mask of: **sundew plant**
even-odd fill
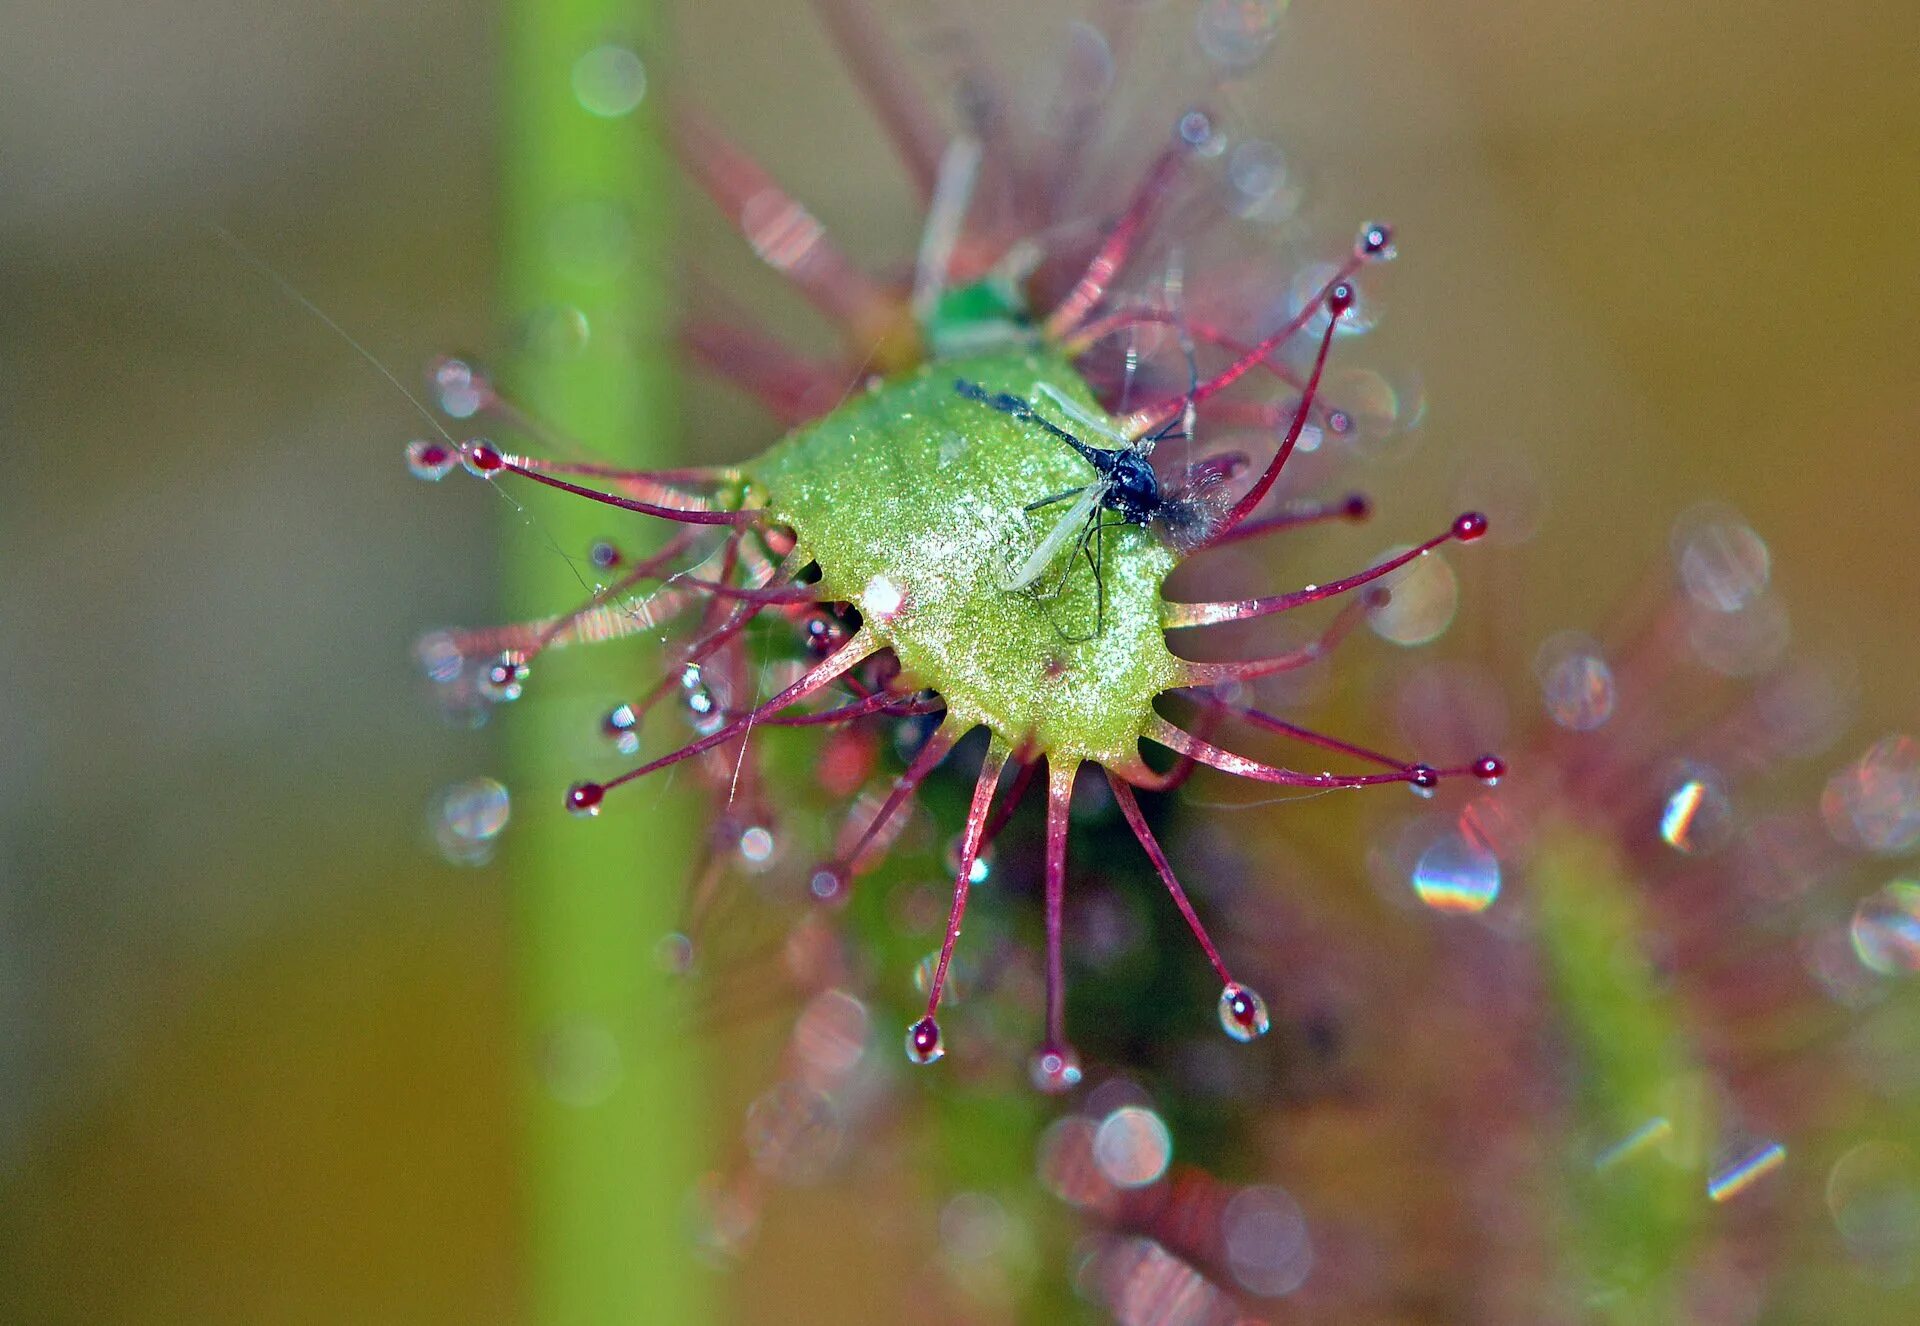
[[[1438,549],[1488,534],[1481,509],[1399,538],[1399,552],[1238,598],[1205,594],[1221,553],[1272,576],[1274,547],[1377,515],[1348,485],[1368,443],[1410,421],[1336,367],[1359,353],[1398,242],[1392,224],[1355,217],[1331,239],[1305,226],[1285,159],[1238,110],[1282,24],[1283,3],[1124,4],[1063,20],[1059,53],[1018,70],[962,16],[919,20],[920,56],[860,0],[817,0],[820,19],[917,198],[894,254],[857,258],[675,79],[637,16],[613,5],[564,3],[522,14],[509,108],[509,285],[520,349],[498,375],[463,357],[433,367],[439,431],[406,449],[414,475],[484,482],[549,542],[541,569],[508,568],[518,621],[428,634],[418,654],[450,711],[475,719],[507,704],[520,804],[565,813],[515,827],[541,1097],[533,1127],[534,1301],[541,1320],[698,1319],[707,1309],[686,1257],[743,1258],[775,1185],[813,1183],[847,1158],[948,1197],[899,1236],[942,1267],[951,1320],[1056,1320],[1094,1310],[1126,1323],[1232,1323],[1281,1309],[1337,1320],[1757,1320],[1701,1308],[1728,1284],[1763,1306],[1773,1285],[1750,1264],[1801,1226],[1753,1218],[1805,1120],[1775,1109],[1763,1054],[1822,1024],[1749,960],[1852,997],[1913,965],[1914,886],[1888,884],[1852,918],[1853,967],[1834,955],[1833,893],[1754,884],[1761,866],[1731,852],[1734,781],[1812,741],[1820,696],[1764,674],[1764,545],[1730,519],[1676,537],[1683,591],[1614,675],[1598,647],[1561,641],[1540,657],[1547,722],[1522,728],[1512,775],[1474,692],[1430,687],[1397,704],[1410,753],[1288,717],[1286,675],[1333,669],[1356,626],[1412,644]],[[1367,998],[1409,1010],[1387,1062],[1348,1063],[1350,968],[1382,965],[1246,867],[1232,830],[1181,837],[1183,788],[1222,773],[1273,788],[1273,816],[1315,816],[1328,794],[1398,789],[1401,818],[1334,863],[1358,877],[1363,856],[1436,927],[1481,926],[1378,981]],[[818,318],[815,335],[785,340],[697,274],[580,261],[580,249],[671,253],[665,154],[753,262],[775,271]],[[706,1157],[708,1100],[678,1027],[687,1002],[642,975],[660,966],[705,992],[692,1003],[710,1027],[769,991],[796,1004],[737,1143]],[[762,441],[723,465],[677,464],[666,397],[686,368],[712,372],[761,408]],[[1837,783],[1830,820],[1901,839],[1915,811],[1911,748],[1895,740]],[[1676,639],[1742,679],[1695,743],[1625,699],[1661,706]],[[558,651],[597,652],[595,752],[539,716]],[[737,895],[779,912],[777,954],[742,958],[722,933]],[[1700,945],[1684,887],[1717,916],[1791,902],[1740,934],[1738,960]],[[1499,1008],[1473,1035],[1420,1039],[1436,990]],[[1075,897],[1132,871],[1163,894],[1148,921]],[[698,792],[695,859],[647,792]],[[1412,1134],[1431,1142],[1377,1163],[1371,1190],[1339,1159],[1358,1146],[1390,1154]],[[1848,1196],[1856,1241],[1881,1249],[1891,1218]],[[1318,1158],[1274,1158],[1292,1135],[1332,1139]],[[1283,643],[1220,657],[1275,624],[1299,626]],[[903,882],[929,856],[943,873],[936,898]],[[1131,944],[1154,952],[1148,978],[1108,959]],[[605,1028],[653,1016],[668,1031],[627,1040]],[[884,1017],[897,1050],[878,1068],[867,1041]],[[460,803],[495,834],[504,810]]]
[[[638,750],[650,717],[670,698],[692,721],[695,737],[608,779],[580,779],[565,791],[566,809],[585,819],[616,811],[622,787],[684,762],[704,761],[728,822],[755,729],[942,716],[878,809],[862,815],[808,882],[820,903],[843,903],[914,790],[971,731],[989,733],[959,850],[949,921],[925,1012],[905,1036],[909,1058],[930,1065],[946,1050],[936,1014],[996,798],[1010,808],[1045,766],[1048,1013],[1034,1076],[1047,1090],[1072,1087],[1080,1075],[1065,1033],[1060,951],[1068,805],[1080,770],[1096,766],[1220,979],[1219,1020],[1230,1037],[1248,1041],[1268,1029],[1262,997],[1231,977],[1138,808],[1136,791],[1169,792],[1198,764],[1276,786],[1322,792],[1396,783],[1425,794],[1452,776],[1497,782],[1505,765],[1489,754],[1446,769],[1385,755],[1282,721],[1252,704],[1250,684],[1322,660],[1386,592],[1377,582],[1443,544],[1481,538],[1487,519],[1472,511],[1406,551],[1337,579],[1237,601],[1181,601],[1165,591],[1177,567],[1212,550],[1370,511],[1364,498],[1270,502],[1304,437],[1339,439],[1361,425],[1320,387],[1336,339],[1365,325],[1359,276],[1396,255],[1392,227],[1368,221],[1348,247],[1301,267],[1204,269],[1192,209],[1201,167],[1224,150],[1222,131],[1204,107],[1180,113],[1110,208],[1089,201],[1118,167],[1087,183],[1077,174],[1107,126],[1085,114],[1027,137],[996,108],[948,135],[897,79],[869,19],[833,5],[834,27],[922,193],[927,217],[909,279],[863,272],[797,201],[690,108],[675,108],[678,157],[756,255],[786,276],[839,330],[847,359],[814,361],[747,328],[697,322],[687,343],[703,361],[760,397],[787,430],[763,455],[723,467],[641,470],[525,452],[491,437],[417,441],[408,452],[414,473],[436,480],[460,468],[494,483],[532,483],[681,529],[661,549],[631,561],[610,544],[593,553],[608,577],[585,602],[535,622],[432,636],[422,648],[433,675],[495,703],[519,698],[546,650],[678,628],[684,635],[637,699],[609,710],[609,730]],[[1186,633],[1341,601],[1347,605],[1308,643],[1250,661],[1198,662],[1174,651]],[[470,363],[447,362],[436,376],[465,412],[535,433],[526,414]],[[786,621],[800,664],[774,695],[759,699],[744,682],[756,626]],[[1293,737],[1311,752],[1304,768],[1237,755],[1199,732],[1235,722]],[[1237,42],[1260,44],[1262,6],[1234,6]],[[726,847],[751,855],[765,825],[729,823]],[[1187,727],[1160,712],[1170,696],[1199,712]],[[1172,753],[1172,768],[1155,770],[1147,746]],[[1329,752],[1362,771],[1337,772],[1319,763]],[[1261,446],[1256,454],[1209,444],[1210,438]]]

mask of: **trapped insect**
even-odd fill
[[[1092,572],[1096,588],[1096,636],[1104,626],[1106,603],[1104,574],[1106,530],[1113,525],[1147,526],[1186,511],[1189,499],[1165,496],[1149,456],[1160,441],[1190,437],[1189,432],[1174,432],[1171,424],[1134,441],[1085,410],[1048,383],[1036,382],[1031,390],[1088,435],[1098,437],[1108,445],[1094,446],[1039,414],[1031,402],[1009,393],[995,393],[962,378],[954,384],[959,394],[1024,422],[1033,423],[1072,449],[1093,468],[1096,476],[1090,483],[1060,491],[1024,505],[1027,514],[1066,502],[1072,503],[1040,542],[1007,576],[1002,585],[1007,591],[1023,591],[1038,582],[1070,542],[1076,546],[1045,598],[1058,598],[1077,560],[1085,559]]]

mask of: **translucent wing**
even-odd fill
[[[1035,397],[1045,401],[1059,414],[1071,421],[1078,436],[1090,446],[1098,446],[1104,449],[1125,449],[1132,445],[1129,439],[1111,423],[1099,417],[1048,383],[1036,382],[1032,389]]]
[[[1105,488],[1104,484],[1094,483],[1084,489],[1057,521],[1042,541],[1028,557],[1002,581],[1002,588],[1011,591],[1023,589],[1034,583],[1054,561],[1060,552],[1084,530],[1089,517],[1098,505]]]

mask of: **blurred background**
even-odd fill
[[[443,725],[419,684],[409,650],[423,629],[492,617],[499,506],[478,484],[423,489],[399,461],[420,422],[397,390],[213,233],[224,226],[410,385],[437,353],[494,346],[496,12],[488,3],[12,5],[0,60],[0,646],[0,1317],[21,1322],[520,1321],[509,898],[496,870],[449,863],[428,814],[444,786],[500,770],[487,736]],[[1705,496],[1733,502],[1768,539],[1797,635],[1856,661],[1864,734],[1920,721],[1920,555],[1913,350],[1920,337],[1920,19],[1909,0],[1796,3],[1299,0],[1272,59],[1237,89],[1301,168],[1336,241],[1361,216],[1395,220],[1403,257],[1383,281],[1382,353],[1417,370],[1430,402],[1416,453],[1369,480],[1382,515],[1370,532],[1333,534],[1328,559],[1421,534],[1451,514],[1459,482],[1527,470],[1545,498],[1540,533],[1525,550],[1524,638],[1587,622],[1663,553],[1673,515]],[[890,264],[910,257],[919,223],[891,156],[803,4],[711,0],[674,10],[670,80],[771,163],[858,256]],[[830,1190],[774,1209],[754,1260],[723,1291],[739,1320],[909,1320],[913,1273],[853,1239],[837,1242]],[[734,397],[696,381],[684,396],[689,455],[745,456],[769,441],[769,426]],[[1034,46],[1063,14],[994,0],[969,21],[1010,53]],[[685,244],[708,271],[744,267],[711,211],[685,203]],[[904,34],[926,15],[903,0],[882,9]],[[753,298],[771,278],[729,280]]]

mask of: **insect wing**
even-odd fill
[[[1085,488],[1057,521],[1039,545],[1002,583],[1004,590],[1015,591],[1028,587],[1041,577],[1063,549],[1081,533],[1105,491],[1105,485],[1096,483]]]
[[[1099,439],[1108,445],[1104,449],[1126,449],[1131,445],[1130,440],[1111,423],[1098,417],[1049,383],[1035,382],[1033,389],[1034,397],[1044,400],[1076,427],[1080,436],[1092,445],[1091,439]]]

